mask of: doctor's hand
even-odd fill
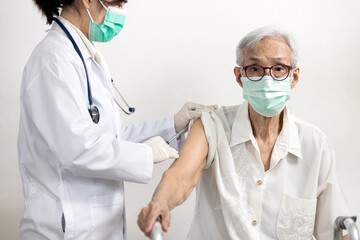
[[[175,159],[179,157],[178,151],[168,145],[164,140],[164,139],[159,136],[156,136],[145,141],[144,144],[148,145],[152,150],[153,154],[153,160],[155,164],[163,161],[170,158],[174,158]]]
[[[174,118],[175,128],[176,132],[178,133],[182,130],[187,127],[190,121],[198,118],[201,117],[202,111],[204,108],[208,108],[212,110],[215,110],[219,107],[216,105],[205,106],[203,105],[191,102],[188,102],[184,104],[184,105],[179,111],[179,112],[175,114]]]
[[[150,237],[150,234],[153,228],[156,221],[157,217],[161,216],[161,222],[162,230],[166,233],[170,224],[171,214],[170,216],[170,211],[166,203],[159,200],[155,200],[153,199],[147,206],[142,209],[138,216],[138,220],[137,223],[139,227],[144,233],[146,236]]]

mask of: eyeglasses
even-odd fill
[[[292,68],[292,66],[285,65],[281,64],[274,65],[270,67],[263,67],[259,65],[255,64],[247,66],[241,66],[245,73],[245,75],[249,80],[254,81],[259,81],[264,77],[266,68],[267,69],[269,69],[270,75],[275,81],[282,81],[286,79],[289,75],[290,72]]]

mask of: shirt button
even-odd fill
[[[257,221],[255,220],[253,220],[251,224],[253,225],[251,226],[256,226],[257,225]]]
[[[36,192],[36,189],[33,187],[30,188],[30,193],[33,194]]]
[[[262,180],[259,180],[255,183],[259,186],[262,185]]]

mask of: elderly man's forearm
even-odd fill
[[[188,197],[198,182],[206,162],[206,158],[208,150],[208,145],[201,120],[194,121],[194,123],[189,133],[185,143],[179,154],[180,156],[163,175],[161,181],[155,191],[153,197],[153,201],[157,200],[158,201],[166,202],[170,210],[184,202]]]
[[[178,174],[170,169],[163,174],[162,179],[155,191],[151,201],[159,201],[165,203],[168,207],[170,211],[176,207],[184,202],[188,197],[196,185],[193,180],[187,179],[189,180],[181,179],[183,178],[176,175]]]

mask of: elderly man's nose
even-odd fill
[[[270,69],[265,69],[265,74],[264,75],[270,76]]]

